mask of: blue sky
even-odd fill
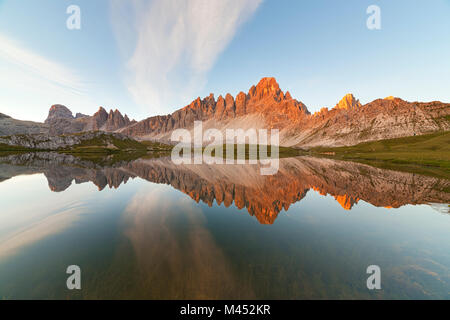
[[[45,119],[50,105],[58,103],[66,105],[74,112],[93,113],[101,106],[120,110],[138,120],[152,115],[169,113],[187,104],[198,96],[246,91],[263,76],[275,76],[283,90],[289,90],[293,96],[305,103],[312,113],[325,106],[332,108],[345,93],[351,92],[363,103],[392,95],[411,101],[450,100],[450,0],[317,0],[313,1],[283,0],[176,0],[130,1],[112,0],[30,1],[0,0],[0,111],[16,118],[41,121]],[[66,8],[73,3],[81,8],[81,30],[68,30]],[[368,30],[366,8],[377,4],[381,10],[381,30]]]

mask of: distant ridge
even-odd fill
[[[47,130],[48,134],[55,135],[88,131],[120,132],[138,139],[157,140],[168,143],[174,130],[180,128],[193,130],[194,121],[203,121],[204,130],[211,128],[219,129],[224,133],[226,129],[278,129],[280,134],[280,145],[306,148],[316,146],[335,146],[354,145],[362,142],[424,134],[433,132],[450,130],[450,104],[437,101],[429,102],[408,102],[392,96],[362,105],[351,93],[347,94],[331,109],[323,108],[318,112],[311,114],[302,102],[292,97],[290,93],[281,90],[275,78],[267,77],[261,79],[257,85],[251,86],[247,93],[241,92],[234,97],[229,93],[224,96],[220,95],[217,99],[211,94],[203,99],[199,97],[186,106],[170,114],[151,117],[138,122],[131,120],[117,109],[107,112],[102,106],[92,117],[78,113],[74,116],[67,107],[58,104],[51,107],[45,124],[32,123],[33,130],[28,130],[29,124],[23,123],[23,133]],[[6,135],[13,131],[17,132],[20,128],[16,125],[14,131],[3,119],[0,123],[0,135]]]
[[[47,119],[45,120],[45,124],[50,125],[49,134],[53,135],[57,135],[69,133],[74,133],[88,131],[97,131],[114,132],[129,125],[134,123],[134,121],[130,121],[127,115],[123,116],[117,109],[115,111],[110,110],[109,114],[102,106],[93,116],[84,115],[79,113],[74,117],[72,112],[66,107],[62,105],[53,105],[50,109]]]

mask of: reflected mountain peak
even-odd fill
[[[211,207],[216,203],[227,208],[233,205],[239,209],[245,209],[262,224],[273,224],[279,213],[283,210],[288,211],[291,205],[302,200],[310,189],[324,196],[329,194],[346,210],[350,210],[361,200],[378,207],[395,208],[408,204],[450,203],[450,195],[447,191],[450,186],[450,181],[426,176],[380,169],[361,164],[320,158],[302,157],[280,159],[280,167],[278,173],[272,176],[263,176],[259,174],[260,165],[175,165],[168,157],[119,162],[109,166],[104,166],[72,156],[53,153],[35,153],[9,156],[0,158],[2,176],[0,181],[23,174],[43,173],[47,178],[50,190],[57,192],[62,192],[71,186],[73,182],[77,184],[91,182],[97,186],[99,191],[107,187],[116,189],[130,180],[138,177],[153,183],[169,185],[187,195],[198,203],[202,201]]]
[[[346,210],[351,210],[353,206],[353,205],[357,204],[359,200],[358,198],[354,198],[347,195],[340,195],[338,196],[334,196],[334,197],[339,204]]]

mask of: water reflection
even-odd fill
[[[46,176],[50,190],[62,193],[74,183],[78,184],[92,181],[101,191],[107,186],[111,188],[118,188],[129,180],[137,177],[155,183],[169,185],[186,194],[197,202],[202,201],[211,207],[215,200],[218,205],[223,205],[228,208],[233,204],[239,209],[244,208],[262,224],[273,224],[281,210],[288,210],[291,205],[302,200],[310,189],[316,191],[323,195],[331,195],[346,210],[351,210],[361,199],[377,207],[396,208],[409,204],[429,204],[444,214],[449,212],[450,194],[450,180],[380,169],[356,163],[309,157],[286,158],[280,160],[280,168],[277,174],[272,176],[261,176],[258,165],[174,165],[169,158],[146,159],[117,163],[112,166],[103,166],[71,156],[52,153],[36,153],[33,154],[16,155],[0,158],[0,182],[18,175],[42,173]]]
[[[221,248],[216,242],[208,227],[202,211],[185,198],[169,200],[164,194],[164,190],[156,190],[150,194],[144,191],[135,195],[127,207],[123,219],[123,229],[135,255],[135,276],[141,280],[135,283],[132,291],[153,299],[185,299],[189,297],[193,299],[232,299],[240,296],[249,297],[255,297],[250,287],[240,283],[233,270],[229,260]]]
[[[168,158],[141,159],[104,165],[70,156],[48,153],[7,156],[0,159],[0,195],[2,202],[0,213],[0,299],[30,298],[47,299],[212,299],[411,298],[450,298],[450,228],[448,180],[378,169],[359,164],[306,157],[281,159],[279,173],[273,176],[261,176],[257,165],[173,165]],[[66,267],[74,263],[82,268],[82,291],[69,291],[66,287]],[[373,264],[380,265],[382,272],[382,291],[369,291],[366,286],[366,267]]]

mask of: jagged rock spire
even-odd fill
[[[358,99],[357,101],[353,95],[354,94],[349,93],[348,95],[347,93],[335,107],[335,109],[341,109],[350,110],[359,108],[362,106]]]

